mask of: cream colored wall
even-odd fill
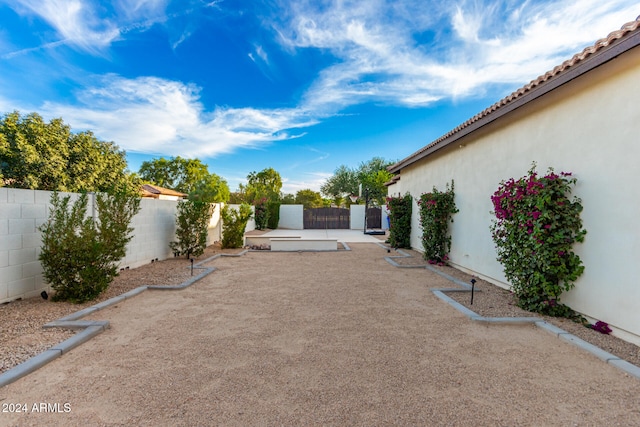
[[[451,225],[452,237],[451,263],[505,286],[506,281],[496,255],[489,229],[492,218],[490,197],[502,180],[524,176],[534,160],[541,174],[551,167],[557,172],[572,171],[579,181],[573,193],[581,198],[584,208],[582,216],[587,233],[585,242],[574,247],[586,266],[585,272],[576,284],[576,288],[563,296],[563,301],[590,318],[604,321],[615,327],[614,333],[640,345],[640,287],[634,264],[640,260],[640,228],[637,223],[640,212],[640,166],[640,108],[637,101],[640,97],[640,47],[635,49],[502,118],[436,154],[402,170],[400,183],[390,187],[389,192],[395,195],[409,191],[415,197],[412,224],[412,246],[421,250],[416,197],[434,187],[444,191],[446,183],[455,180],[456,204],[460,211]]]

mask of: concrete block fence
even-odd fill
[[[51,207],[49,202],[53,192],[47,191],[0,188],[0,303],[38,295],[43,290],[50,290],[44,280],[42,267],[38,259],[41,249],[41,235],[37,228],[48,219]],[[126,255],[120,264],[121,268],[129,267],[134,268],[154,261],[174,257],[168,243],[175,239],[175,218],[178,201],[151,199],[141,199],[141,211],[133,218],[134,236],[128,245]],[[210,222],[208,236],[208,244],[221,240],[222,232],[220,217],[221,205],[217,204]],[[90,195],[88,211],[91,215],[94,211],[94,195]],[[72,201],[77,200],[78,194],[60,193],[61,196],[72,195]],[[251,222],[246,230],[254,229],[255,225]]]

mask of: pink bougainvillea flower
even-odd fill
[[[606,322],[598,321],[595,324],[591,325],[591,328],[601,333],[605,334],[609,334],[613,331],[609,328],[609,326]]]

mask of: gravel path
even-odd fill
[[[0,425],[50,425],[55,426],[120,425],[396,425],[525,426],[532,425],[640,425],[640,381],[533,326],[491,326],[475,324],[430,293],[427,288],[449,287],[451,283],[424,269],[397,269],[383,260],[387,252],[373,244],[351,244],[353,250],[328,253],[251,253],[239,258],[219,258],[210,264],[219,269],[193,286],[178,292],[150,291],[98,313],[92,318],[111,321],[112,328],[29,376],[0,389],[0,403],[26,403],[31,413],[0,413]],[[56,403],[69,413],[33,413],[30,408],[35,402]]]
[[[476,278],[475,290],[479,291],[475,293],[473,306],[470,301],[470,293],[450,292],[448,296],[480,315],[486,317],[528,317],[537,316],[594,345],[635,365],[640,367],[640,347],[611,335],[606,335],[567,319],[542,316],[524,310],[518,307],[512,294],[508,291],[483,280]],[[394,258],[395,262],[401,265],[410,266],[425,265],[421,254],[415,250],[401,250],[411,256],[407,258]],[[441,267],[431,266],[466,283],[470,283],[471,276],[453,268],[445,266]],[[456,284],[450,284],[452,288],[456,288]],[[397,253],[392,253],[391,256],[397,256]]]

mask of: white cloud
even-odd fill
[[[11,3],[18,12],[28,14],[34,14],[40,17],[55,29],[64,42],[77,46],[85,50],[92,51],[103,48],[108,45],[119,36],[120,32],[116,25],[111,21],[97,16],[91,5],[81,0],[17,0]]]
[[[637,4],[629,0],[616,0],[605,2],[594,0],[538,2],[490,1],[464,1],[444,8],[438,2],[408,1],[391,4],[381,1],[361,2],[335,0],[328,3],[309,2],[281,3],[288,11],[276,26],[277,34],[286,49],[320,49],[330,51],[339,61],[322,71],[305,96],[305,107],[329,113],[354,104],[374,101],[407,106],[424,106],[443,98],[483,95],[491,85],[523,85],[557,65],[578,51],[637,16]],[[417,42],[415,37],[430,32],[434,35],[431,40]]]
[[[151,77],[143,77],[131,80],[111,75],[103,78],[100,84],[82,91],[78,96],[81,106],[71,106],[47,102],[41,109],[46,117],[62,117],[75,129],[91,129],[100,139],[116,141],[121,148],[133,151],[192,157],[210,157],[244,147],[255,147],[275,141],[297,137],[286,130],[313,125],[317,122],[303,111],[296,109],[259,110],[251,108],[217,108],[211,113],[205,111],[199,100],[199,88],[178,82]]]
[[[47,42],[41,46],[23,50],[27,52],[35,49],[55,47],[61,44],[67,44],[97,55],[123,34],[134,29],[146,29],[156,22],[162,22],[166,19],[165,12],[167,0],[122,0],[114,2],[112,12],[107,12],[104,6],[88,0],[8,0],[9,5],[22,15],[36,15],[49,24],[61,39]]]
[[[455,4],[425,0],[385,1],[328,0],[282,1],[270,22],[282,46],[293,54],[299,49],[315,49],[335,56],[333,64],[317,71],[315,80],[309,82],[297,107],[269,109],[242,107],[205,108],[200,101],[198,87],[180,82],[153,77],[125,78],[109,75],[78,93],[79,107],[49,102],[39,109],[44,115],[62,117],[75,129],[91,129],[102,139],[115,141],[126,150],[174,155],[209,157],[244,147],[255,147],[300,135],[299,129],[316,124],[324,117],[337,114],[350,105],[372,102],[413,107],[425,106],[442,99],[482,95],[495,85],[520,86],[557,65],[578,51],[636,16],[638,12],[634,0],[565,0],[538,2],[464,0]],[[167,0],[118,0],[108,16],[99,16],[97,3],[80,0],[12,0],[9,4],[21,13],[40,16],[64,39],[47,44],[70,43],[90,52],[99,51],[129,31],[149,28],[153,23],[166,21]],[[255,44],[249,56],[269,79],[269,68],[278,66],[275,55],[268,56],[265,44]],[[173,44],[174,50],[196,30],[187,26]],[[289,183],[292,189],[315,188],[314,179],[297,184]],[[225,3],[211,2],[218,9]]]
[[[295,195],[298,191],[308,189],[319,192],[321,186],[325,183],[327,179],[334,175],[332,173],[318,172],[314,172],[303,175],[301,179],[291,180],[283,177],[283,186],[281,191],[286,194],[291,194]]]

